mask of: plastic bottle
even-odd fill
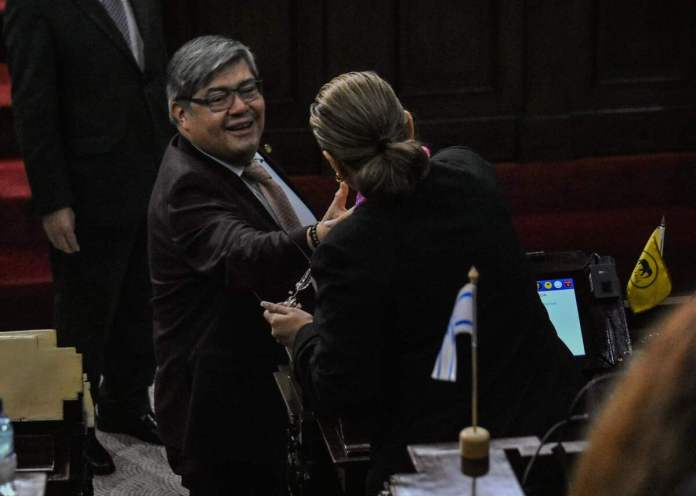
[[[16,469],[16,456],[14,452],[14,434],[11,421],[4,413],[2,399],[0,399],[0,495],[4,496],[14,494],[13,482]]]

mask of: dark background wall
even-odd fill
[[[321,84],[335,75],[350,70],[375,70],[392,83],[407,108],[415,114],[421,139],[437,144],[468,144],[491,161],[520,161],[696,149],[696,3],[692,0],[425,0],[167,0],[167,38],[172,51],[195,35],[211,33],[228,34],[248,44],[259,59],[268,105],[266,141],[273,146],[273,155],[294,174],[315,173],[322,169],[318,151],[307,128],[307,108]]]

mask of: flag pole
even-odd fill
[[[472,386],[471,390],[472,394],[472,399],[471,403],[472,409],[472,423],[473,431],[476,432],[478,424],[478,384],[477,349],[476,308],[476,291],[474,291],[474,297],[472,305],[472,313],[474,325],[473,331],[471,337],[471,348],[472,380]],[[479,274],[476,268],[472,266],[469,271],[468,275],[470,283],[477,289]]]
[[[659,246],[660,254],[664,256],[664,241],[666,229],[665,218],[664,214],[661,219],[660,228],[660,244]]]
[[[470,282],[473,286],[472,311],[471,356],[472,367],[471,400],[472,426],[463,429],[459,435],[459,443],[461,462],[461,472],[473,478],[487,474],[489,468],[489,456],[490,434],[486,429],[478,425],[478,399],[477,336],[476,297],[479,274],[476,268],[472,266],[468,274]]]

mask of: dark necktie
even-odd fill
[[[282,188],[273,180],[271,176],[256,160],[253,160],[243,171],[243,176],[258,184],[259,189],[275,214],[280,226],[286,231],[302,226],[291,204]]]
[[[131,40],[128,25],[128,19],[122,0],[100,0],[105,9],[122,35],[128,46],[132,50]]]

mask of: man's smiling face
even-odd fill
[[[180,133],[195,145],[212,156],[237,165],[247,165],[257,151],[265,123],[265,101],[261,93],[254,100],[245,103],[238,94],[228,109],[220,112],[213,112],[204,105],[191,102],[188,107],[180,109],[177,120]],[[196,99],[207,99],[221,90],[235,89],[256,79],[246,61],[242,59],[224,69],[206,86],[193,95]]]

